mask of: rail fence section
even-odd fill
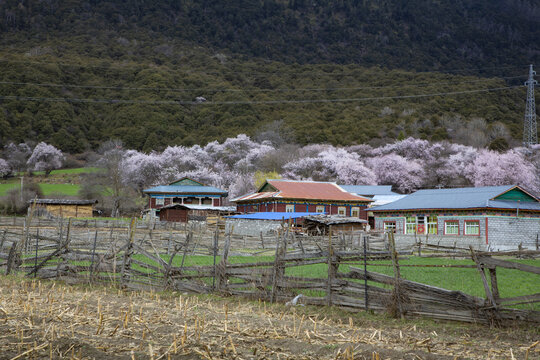
[[[309,237],[296,234],[290,225],[285,224],[275,236],[234,236],[224,232],[218,223],[210,226],[203,223],[150,225],[134,220],[113,222],[66,220],[27,219],[0,220],[0,271],[6,274],[23,272],[27,276],[77,283],[83,282],[112,284],[127,289],[156,289],[200,293],[217,293],[225,295],[241,296],[273,302],[285,302],[292,306],[302,304],[322,305],[388,312],[395,316],[425,316],[441,319],[494,324],[509,320],[540,322],[540,310],[520,308],[516,305],[540,303],[540,292],[508,298],[501,297],[497,276],[497,268],[512,269],[540,276],[540,267],[525,264],[508,259],[514,257],[539,258],[540,252],[520,249],[512,252],[490,253],[426,243],[407,249],[397,248],[392,234],[372,234],[360,232],[331,233],[327,236]],[[460,291],[448,290],[405,279],[400,275],[405,265],[399,261],[413,254],[424,257],[447,257],[473,259],[472,265],[449,265],[425,264],[416,266],[453,268],[468,267],[476,271],[484,286],[485,297],[473,296]],[[366,270],[375,263],[392,268],[391,275]]]

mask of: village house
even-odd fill
[[[223,206],[224,198],[228,196],[227,191],[210,186],[189,178],[185,177],[167,185],[162,185],[143,190],[143,192],[149,196],[148,203],[148,212],[151,217],[158,217],[163,221],[168,221],[187,222],[190,215],[197,218],[202,219],[209,214],[219,214],[222,212],[229,213],[234,212],[234,207]]]
[[[533,195],[517,185],[468,188],[420,190],[394,202],[370,209],[375,217],[375,228],[395,232],[396,242],[411,243],[420,239],[443,245],[474,246],[481,249],[501,250],[511,248],[515,249],[520,245],[524,247],[536,248],[540,231],[540,201]]]
[[[237,204],[237,211],[241,213],[268,212],[284,212],[291,213],[306,212],[321,213],[367,219],[367,214],[366,210],[369,204],[373,200],[349,193],[335,183],[329,182],[284,180],[279,180],[266,180],[264,184],[253,194],[246,195],[230,200]]]
[[[33,211],[36,216],[53,217],[77,218],[88,217],[92,217],[97,200],[62,199],[36,199],[29,201],[29,205],[28,212]]]

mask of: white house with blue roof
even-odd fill
[[[463,246],[472,245],[481,249],[502,250],[511,248],[516,249],[520,244],[525,248],[536,248],[540,231],[540,200],[518,185],[507,185],[470,188],[436,189],[420,190],[394,202],[372,208],[375,219],[375,228],[395,231],[396,241],[409,242],[427,238],[431,242],[447,245],[457,244]]]

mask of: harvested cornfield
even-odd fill
[[[218,298],[206,295],[199,296],[174,293],[124,292],[110,287],[66,286],[60,283],[1,276],[0,281],[0,359],[256,359],[515,359],[534,359],[540,357],[540,332],[536,326],[513,328],[494,329],[472,324],[441,324],[426,320],[414,322],[390,319],[382,315],[344,312],[334,308],[290,306],[230,298]]]

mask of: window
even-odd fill
[[[359,207],[352,207],[351,210],[351,217],[355,217],[359,218],[360,216],[360,211]]]
[[[385,231],[390,231],[395,232],[396,228],[396,222],[394,221],[384,221],[383,226]]]
[[[427,226],[428,234],[437,234],[438,225],[437,222],[437,216],[435,215],[430,215],[428,218]]]
[[[325,206],[316,206],[316,212],[319,213],[324,213],[325,211]]]
[[[459,221],[457,220],[446,220],[445,223],[444,234],[447,235],[459,235]]]
[[[467,235],[480,235],[480,230],[479,221],[477,220],[465,220],[465,224],[464,229],[465,229],[464,234]]]
[[[412,216],[413,217],[406,217],[405,230],[407,235],[408,234],[415,234],[416,230],[416,217]]]
[[[294,205],[286,205],[286,212],[294,212]]]
[[[338,215],[342,216],[346,216],[346,208],[344,207],[338,207]]]
[[[164,198],[156,198],[155,200],[155,204],[158,205],[164,205]]]

